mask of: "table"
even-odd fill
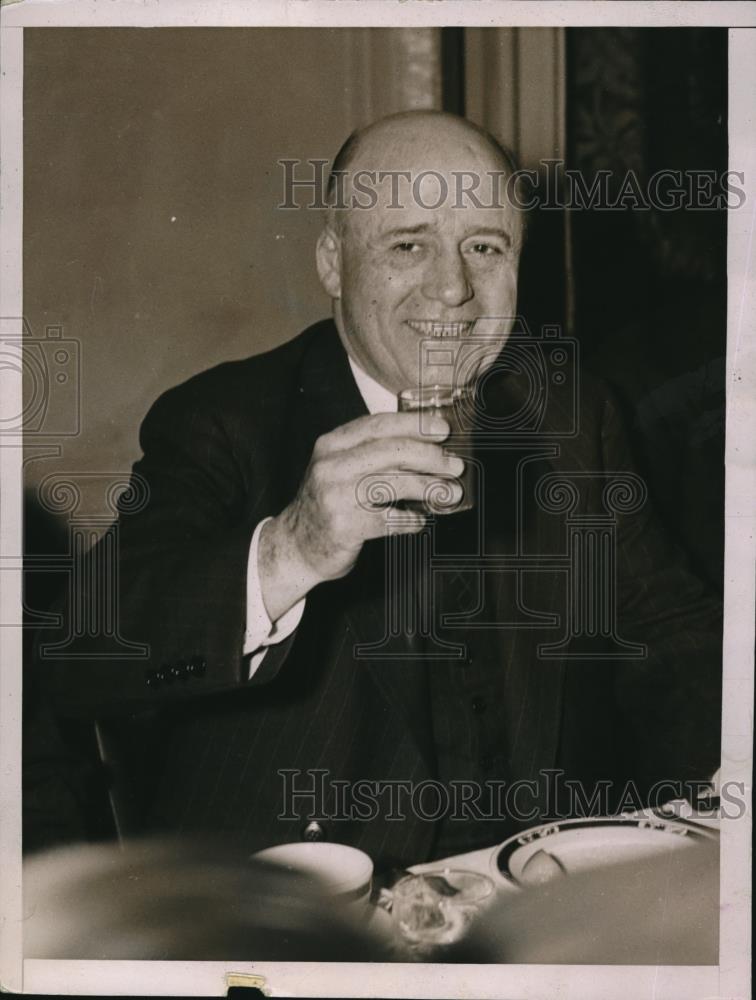
[[[674,800],[657,809],[647,809],[623,813],[630,818],[646,818],[650,819],[661,818],[673,820],[677,819],[697,824],[709,829],[720,830],[720,816],[718,810],[705,811],[697,810],[686,800]],[[500,845],[496,845],[434,861],[411,866],[408,870],[414,873],[421,873],[444,868],[459,868],[491,875],[491,864],[492,854]]]
[[[679,900],[688,910],[681,914],[681,936],[671,929],[657,896],[661,897],[658,880],[668,873],[659,869],[666,852],[661,852],[640,879],[633,857],[614,871],[600,865],[590,872],[582,872],[568,881],[578,892],[566,892],[554,883],[551,890],[556,907],[553,913],[562,912],[558,921],[555,916],[552,931],[558,947],[570,948],[570,930],[568,898],[577,911],[586,907],[588,927],[594,919],[590,914],[591,904],[595,904],[597,914],[605,914],[607,928],[617,915],[630,929],[628,954],[648,955],[656,948],[656,941],[640,917],[648,903],[651,914],[649,924],[657,933],[659,945],[675,956],[695,954],[697,949],[703,954],[716,954],[715,931],[717,901],[713,899],[716,888],[711,880],[712,856],[705,861],[704,881],[708,888],[707,917],[696,924],[689,897],[695,898],[695,854],[687,861],[673,860],[672,865],[681,877],[680,889],[666,887],[670,902]],[[492,862],[501,844],[409,867],[414,874],[460,868],[493,877],[495,890],[482,910],[493,909],[496,920],[506,921],[508,914],[521,912],[539,927],[549,922],[549,907],[521,889],[519,885],[497,876]],[[655,825],[662,821],[691,829],[719,830],[719,812],[697,810],[683,800],[668,803],[660,809],[648,809],[622,814],[627,820],[646,820]],[[371,926],[392,935],[397,945],[397,960],[402,961],[402,943],[388,911],[391,893],[385,890],[379,898],[379,912]],[[602,917],[598,915],[592,933],[597,937],[605,936],[607,946],[617,955],[623,954],[622,937],[601,926]],[[639,855],[637,861],[640,866],[649,864],[648,857]],[[533,831],[522,831],[527,844]],[[606,881],[616,877],[621,880],[615,893],[616,883]],[[590,947],[581,941],[579,928],[577,946]],[[632,901],[631,907],[621,901],[623,896]],[[689,934],[690,944],[686,944],[685,934]],[[586,929],[585,942],[591,936]],[[511,896],[511,906],[504,900]]]

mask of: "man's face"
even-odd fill
[[[515,309],[521,223],[512,207],[476,207],[469,198],[456,199],[452,167],[418,158],[415,171],[435,170],[444,175],[449,195],[439,208],[424,208],[439,201],[440,182],[429,175],[418,188],[420,198],[413,198],[409,185],[402,188],[401,208],[391,208],[389,186],[378,187],[378,205],[366,210],[353,208],[344,213],[339,228],[338,266],[340,293],[335,302],[335,318],[343,343],[352,357],[366,372],[394,393],[421,384],[460,384],[493,362],[510,331]],[[497,328],[495,340],[481,346],[469,341],[464,352],[467,359],[461,379],[459,373],[460,343],[470,336],[473,322],[480,317],[507,317],[510,321]],[[479,155],[477,162],[462,161],[453,168],[482,171],[503,169],[490,155]],[[425,352],[421,370],[421,345],[430,338],[439,338],[439,351]]]

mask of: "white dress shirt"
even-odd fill
[[[260,666],[266,654],[268,646],[276,644],[289,637],[299,625],[305,608],[306,596],[274,622],[270,620],[263,601],[259,575],[258,556],[259,537],[263,526],[270,518],[264,518],[256,527],[251,540],[247,568],[247,580],[246,625],[243,654],[250,657],[248,675],[251,679]],[[350,367],[361,395],[370,413],[398,412],[398,398],[368,375],[349,357]]]

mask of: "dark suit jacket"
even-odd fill
[[[233,834],[251,849],[299,837],[309,815],[320,813],[330,838],[360,845],[377,859],[411,864],[431,850],[434,824],[410,815],[402,821],[328,820],[334,810],[332,780],[422,781],[436,776],[437,764],[428,690],[430,664],[402,657],[405,637],[392,638],[397,659],[354,659],[354,644],[378,641],[385,632],[384,541],[369,542],[349,576],[311,591],[302,622],[293,637],[269,651],[252,683],[243,657],[247,556],[252,531],[261,518],[278,513],[295,494],[318,436],[366,412],[333,324],[327,320],[268,354],[219,366],[162,395],[149,412],[140,433],[144,455],[134,468],[149,486],[146,505],[119,518],[119,636],[149,646],[149,660],[97,655],[98,637],[76,639],[77,659],[46,659],[41,667],[58,712],[95,718],[158,713],[160,742],[147,763],[156,787],[144,823],[177,829],[210,829]],[[494,623],[495,629],[449,628],[443,637],[464,642],[473,655],[484,658],[498,691],[491,722],[500,733],[502,779],[536,779],[540,770],[556,767],[589,784],[601,778],[633,777],[642,789],[655,780],[709,776],[719,764],[719,609],[666,544],[648,507],[617,518],[616,595],[621,639],[648,645],[648,656],[632,660],[543,658],[538,647],[557,641],[565,616],[569,575],[563,567],[539,571],[536,558],[567,552],[565,513],[546,511],[532,499],[538,480],[554,471],[581,475],[575,517],[600,513],[604,473],[631,467],[616,412],[600,385],[582,379],[578,436],[548,437],[569,424],[570,393],[553,390],[545,403],[536,446],[517,437],[485,452],[484,506],[485,553],[536,556],[528,573],[498,568],[485,575],[482,589],[475,571],[449,575],[445,610],[470,610],[474,623]],[[293,804],[297,818],[284,818],[282,770],[327,772],[323,803],[302,797]],[[514,371],[488,386],[488,412],[516,413],[529,389],[524,374]],[[457,550],[464,515],[452,515],[439,526],[439,552]],[[302,774],[293,781],[299,790],[313,784],[313,774]]]

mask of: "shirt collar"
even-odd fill
[[[370,414],[398,411],[398,400],[396,396],[362,370],[350,356],[348,360],[358,388]]]

